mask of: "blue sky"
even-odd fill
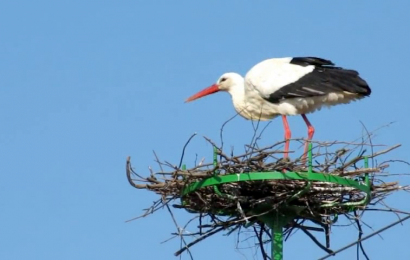
[[[356,103],[321,111],[308,117],[316,128],[315,140],[351,140],[362,134],[361,120],[370,130],[395,120],[393,125],[379,132],[374,142],[393,145],[400,142],[404,146],[384,159],[408,159],[410,143],[407,132],[410,127],[409,81],[410,3],[405,1],[266,1],[1,1],[0,6],[0,209],[0,259],[177,259],[172,255],[179,247],[178,239],[161,245],[176,229],[166,211],[161,211],[151,217],[128,223],[124,222],[140,214],[157,197],[147,192],[133,189],[127,182],[124,171],[126,157],[131,156],[136,170],[147,175],[149,165],[155,166],[152,150],[156,151],[161,158],[177,164],[185,141],[194,132],[218,140],[220,125],[235,113],[228,94],[220,94],[184,105],[185,98],[210,85],[224,72],[235,71],[243,74],[258,62],[271,57],[316,56],[330,59],[340,66],[357,69],[374,90],[371,97]],[[371,259],[404,259],[410,256],[406,238],[410,231],[410,221],[364,243]],[[195,246],[192,251],[196,259],[255,259],[250,250],[234,250],[236,236],[217,236]],[[302,234],[296,234],[285,246],[285,256],[289,259],[316,259],[325,254]],[[242,148],[252,138],[252,124],[238,117],[226,127],[226,145]],[[200,138],[195,138],[188,150],[187,165],[192,164],[195,153],[211,161],[211,147]],[[357,232],[353,227],[333,229],[332,248],[336,249],[355,239]],[[273,120],[264,136],[263,142],[275,142],[283,138],[282,120]],[[393,216],[374,213],[366,217],[366,222],[377,229],[395,220]],[[306,136],[306,129],[301,117],[291,117],[289,121],[295,137]],[[392,195],[389,201],[393,206],[409,211],[408,193]],[[331,259],[355,259],[355,249],[350,249]],[[409,172],[409,167],[394,165],[389,170],[395,173]],[[179,210],[176,214],[181,221],[189,217],[188,213]],[[403,185],[410,183],[407,177],[397,177]]]

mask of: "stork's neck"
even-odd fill
[[[241,76],[240,80],[238,77],[230,87],[228,91],[232,98],[233,103],[235,108],[237,111],[242,110],[246,103],[245,90],[244,80]]]

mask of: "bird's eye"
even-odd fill
[[[228,79],[226,78],[221,78],[220,82],[226,81]]]

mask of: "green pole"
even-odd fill
[[[312,173],[313,172],[312,167],[312,143],[309,143],[308,150],[308,173]]]
[[[369,174],[367,173],[365,173],[365,181],[366,185],[370,187],[370,185]],[[364,167],[367,168],[369,167],[368,156],[365,156],[364,159]]]
[[[283,258],[283,227],[282,225],[283,223],[281,219],[277,213],[276,220],[273,224],[272,231],[272,237],[271,254],[271,258],[274,260],[282,260]]]
[[[281,216],[279,212],[274,212],[272,213],[266,214],[259,217],[259,219],[267,225],[271,230],[271,259],[274,260],[283,260],[283,227],[285,223],[285,216]]]

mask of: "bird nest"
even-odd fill
[[[181,162],[178,166],[156,159],[161,171],[155,172],[151,170],[150,176],[144,177],[134,171],[128,157],[126,170],[129,182],[134,187],[159,194],[159,198],[141,217],[154,213],[160,208],[167,207],[173,217],[170,202],[173,208],[184,209],[200,218],[199,231],[190,233],[201,234],[200,238],[188,243],[175,254],[178,255],[194,244],[214,234],[227,229],[230,233],[242,226],[253,227],[262,246],[262,234],[268,233],[262,217],[272,213],[290,216],[285,227],[288,233],[300,228],[323,249],[330,254],[329,228],[342,215],[349,217],[358,212],[373,208],[377,205],[383,205],[385,211],[387,206],[383,201],[386,196],[394,191],[409,190],[408,186],[401,186],[396,182],[387,182],[382,179],[390,175],[386,171],[392,160],[374,160],[374,158],[387,154],[401,145],[396,145],[389,147],[371,144],[370,135],[358,142],[312,142],[310,158],[306,162],[301,157],[291,160],[283,160],[282,141],[259,149],[255,143],[247,146],[247,151],[240,155],[227,154],[210,139],[205,138],[214,148],[214,161],[207,164],[200,164],[188,169]],[[324,246],[309,232],[313,230],[326,232],[326,243]],[[309,227],[302,225],[307,220],[314,223],[319,227]],[[206,216],[211,217],[209,224],[203,221]],[[368,160],[372,163],[372,167],[368,167]],[[177,230],[185,230],[179,226]],[[171,170],[165,171],[165,166]]]

